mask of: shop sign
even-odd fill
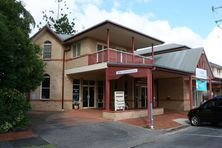
[[[115,111],[120,110],[125,110],[125,102],[124,95],[124,91],[115,91],[114,94],[115,103],[114,101],[115,105]]]
[[[138,71],[138,69],[127,69],[129,70],[124,70],[116,71],[116,75],[127,74],[133,73],[137,73]]]
[[[203,79],[207,79],[207,71],[204,69],[196,68],[196,78]]]
[[[201,80],[196,80],[196,90],[199,91],[207,91],[207,81]]]

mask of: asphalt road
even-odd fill
[[[203,126],[201,127],[189,127],[185,129],[178,131],[164,134],[153,140],[149,142],[146,142],[142,144],[136,146],[133,148],[221,148],[222,146],[222,127]]]

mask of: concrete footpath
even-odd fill
[[[101,111],[97,110],[76,110],[78,111],[64,112],[31,112],[32,119],[32,123],[31,130],[25,134],[25,131],[22,136],[16,138],[16,133],[9,135],[4,140],[0,133],[0,148],[27,147],[43,147],[52,148],[56,147],[67,148],[79,147],[88,148],[112,147],[116,148],[121,147],[133,147],[142,143],[151,141],[157,137],[167,132],[168,129],[178,129],[182,126],[178,123],[179,126],[169,128],[154,130],[149,129],[142,126],[134,126],[137,124],[132,124],[127,121],[123,121],[115,122],[103,119],[101,116]],[[169,117],[168,120],[172,120],[172,123],[182,122],[186,123],[185,118],[178,118],[181,117],[185,117],[182,115],[177,115],[175,119],[175,114],[168,114]],[[163,116],[158,118],[163,118]],[[139,121],[138,119],[134,121]]]

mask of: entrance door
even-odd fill
[[[138,108],[146,108],[147,106],[147,87],[143,86],[138,86]]]
[[[91,108],[95,107],[95,94],[94,91],[95,93],[95,88],[92,86],[83,86],[83,107],[87,108]]]

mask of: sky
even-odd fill
[[[189,46],[193,48],[200,47],[204,47],[208,60],[217,64],[222,65],[222,29],[216,26],[215,20],[222,19],[222,8],[212,13],[212,6],[217,7],[222,6],[222,0],[66,0],[69,10],[65,12],[71,12],[70,18],[75,18],[75,29],[79,32],[89,27],[97,24],[105,20],[109,20],[128,27],[159,39],[167,43],[177,43]],[[47,10],[53,10],[57,13],[57,0],[22,0],[26,8],[33,16],[37,24],[42,20],[42,11]],[[35,27],[31,33],[33,34],[39,30]],[[60,4],[61,7],[64,1]]]

